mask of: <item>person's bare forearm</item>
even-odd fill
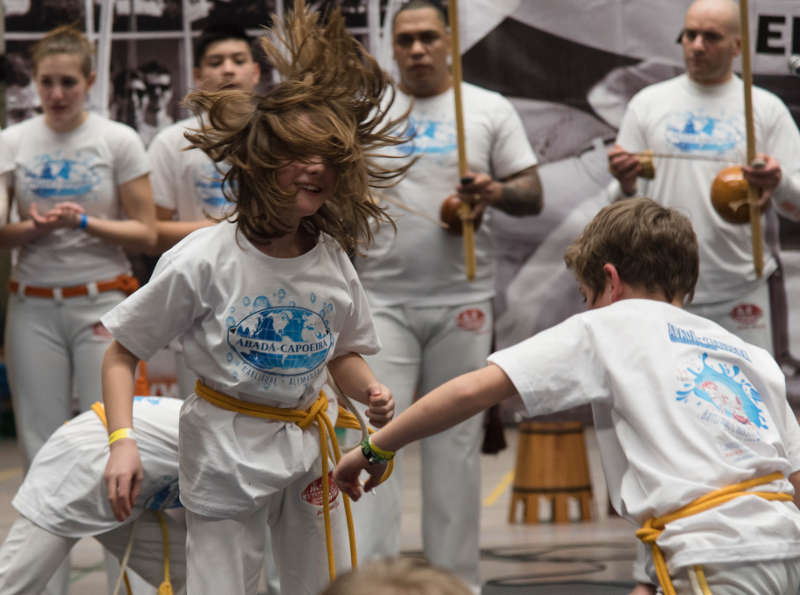
[[[543,192],[536,166],[524,170],[513,176],[502,181],[500,199],[490,204],[495,207],[510,215],[516,216],[535,215],[541,212],[543,205]]]
[[[135,371],[138,363],[138,359],[115,339],[106,351],[102,366],[102,387],[109,432],[126,427],[133,427],[132,410]]]
[[[159,254],[169,249],[192,232],[202,228],[214,225],[216,222],[210,219],[187,221],[157,221],[156,226],[158,233],[158,240],[156,248],[158,254]]]
[[[359,354],[350,353],[332,360],[328,363],[328,368],[334,380],[345,396],[355,399],[364,404],[369,404],[369,387],[378,381],[365,361]]]
[[[440,386],[421,398],[402,414],[372,436],[372,442],[383,450],[395,451],[410,443],[447,429],[512,395],[516,394],[513,384],[499,367],[491,364],[483,368],[460,376]]]
[[[89,216],[87,219],[86,232],[127,249],[146,252],[151,251],[156,244],[156,233],[154,228],[143,222],[134,220],[110,220]]]
[[[14,248],[35,240],[50,232],[47,230],[37,228],[32,220],[25,220],[25,221],[6,224],[0,227],[0,248]]]

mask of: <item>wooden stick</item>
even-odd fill
[[[755,158],[755,134],[752,101],[752,73],[750,55],[749,13],[747,0],[740,0],[740,21],[742,41],[742,77],[744,84],[744,99],[747,151],[747,164],[752,164]],[[761,222],[761,214],[758,202],[758,198],[755,188],[748,183],[748,200],[752,240],[752,251],[755,271],[758,278],[763,275],[763,244]]]
[[[457,0],[448,0],[448,13],[451,31],[451,43],[452,69],[458,156],[459,180],[465,177],[468,171],[465,146],[464,123],[461,90],[462,74],[459,36],[458,7]],[[474,280],[476,271],[474,228],[471,206],[465,203],[458,212],[462,220],[463,241],[465,260],[466,276],[469,281]]]
[[[635,157],[645,157],[671,159],[707,161],[731,164],[737,163],[733,160],[729,159],[698,154],[665,153],[662,153],[647,151],[637,153],[633,153]]]

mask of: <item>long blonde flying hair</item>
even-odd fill
[[[383,148],[404,143],[407,139],[394,133],[404,118],[388,120],[385,115],[394,98],[394,88],[387,74],[381,70],[377,62],[347,30],[340,12],[335,10],[326,24],[320,24],[318,17],[299,0],[295,0],[294,10],[281,25],[270,30],[275,40],[263,37],[262,44],[267,56],[282,76],[282,81],[261,96],[239,91],[194,92],[187,99],[188,104],[202,119],[201,129],[186,133],[187,139],[218,163],[226,162],[223,186],[227,198],[236,205],[233,215],[241,231],[252,241],[265,241],[288,233],[293,229],[285,216],[295,197],[277,184],[277,170],[289,162],[320,156],[333,166],[337,173],[335,193],[314,215],[304,219],[300,227],[315,236],[322,232],[332,235],[349,254],[372,239],[371,221],[394,223],[371,196],[371,189],[392,185],[412,165],[407,161],[395,168],[380,167],[371,161]]]

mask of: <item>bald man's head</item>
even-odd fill
[[[687,10],[687,17],[693,10],[698,11],[709,12],[718,15],[722,23],[728,31],[735,35],[740,35],[740,13],[739,4],[733,0],[695,0]]]
[[[741,53],[741,41],[738,3],[731,0],[697,0],[691,4],[686,13],[681,40],[688,75],[694,82],[705,85],[712,85],[724,83],[732,77],[733,59]]]

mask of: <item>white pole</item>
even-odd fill
[[[97,75],[97,81],[94,86],[90,99],[91,108],[98,113],[106,117],[108,116],[108,107],[110,96],[110,72],[111,46],[111,35],[113,26],[114,10],[114,0],[102,0],[100,14],[100,31],[97,44],[98,52],[98,57],[96,69]]]
[[[183,55],[185,66],[184,72],[185,80],[185,88],[188,91],[194,88],[194,81],[192,72],[194,63],[193,56],[193,40],[191,28],[191,23],[189,17],[189,0],[182,0],[182,11]]]

